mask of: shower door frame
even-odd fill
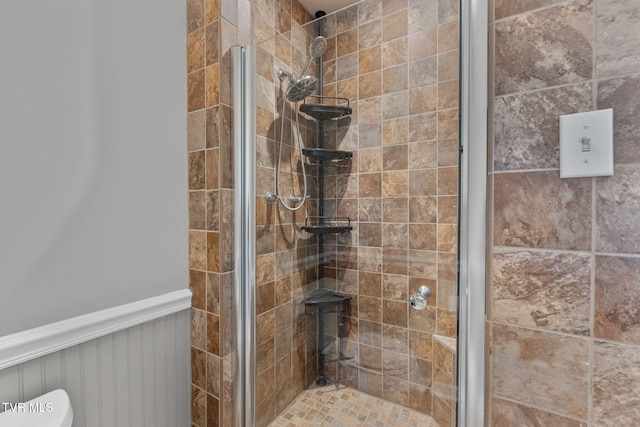
[[[460,83],[459,136],[460,142],[458,267],[458,352],[457,427],[480,427],[485,423],[485,278],[487,230],[487,120],[488,92],[488,0],[460,0]],[[256,298],[256,226],[255,187],[256,149],[255,45],[244,47],[232,46],[233,109],[233,126],[234,208],[236,212],[234,238],[234,292],[235,354],[234,425],[240,427],[251,427],[255,426],[256,348],[255,302]]]

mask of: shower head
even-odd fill
[[[310,76],[303,76],[299,78],[295,78],[291,79],[289,87],[286,94],[287,99],[292,102],[298,102],[303,100],[310,95],[316,89],[317,85],[317,78]]]
[[[321,57],[324,53],[327,47],[327,42],[325,37],[321,36],[317,36],[313,41],[310,47],[309,56],[305,65],[301,73],[300,78],[301,80],[305,75],[308,67],[310,63],[313,58]]]

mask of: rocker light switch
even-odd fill
[[[613,176],[613,109],[606,109],[594,111],[560,116],[560,178],[602,176]]]

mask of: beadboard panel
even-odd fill
[[[190,418],[190,310],[187,309],[49,354],[0,371],[0,402],[26,401],[57,388],[65,389],[69,394],[74,410],[74,427],[131,427],[188,426]]]

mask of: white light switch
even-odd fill
[[[606,109],[594,111],[560,116],[560,178],[603,176],[613,176],[613,109]]]

